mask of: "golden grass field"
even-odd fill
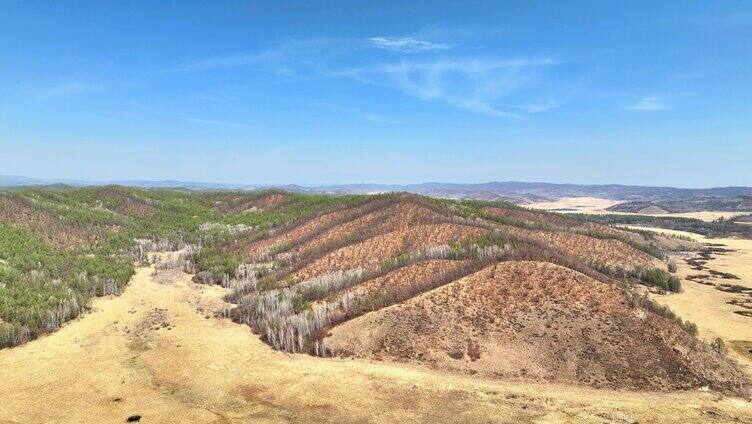
[[[188,275],[179,273],[153,274],[153,268],[140,268],[121,296],[94,299],[92,312],[64,326],[60,331],[18,347],[0,351],[0,423],[120,423],[133,414],[141,415],[144,423],[328,422],[332,423],[401,422],[597,423],[648,422],[689,423],[712,422],[752,422],[752,402],[704,391],[674,392],[635,392],[591,389],[587,387],[500,381],[440,372],[413,366],[287,354],[270,349],[245,326],[211,315],[222,306],[223,289],[217,286],[201,286],[191,283]]]
[[[680,293],[652,296],[655,300],[668,306],[683,318],[698,324],[700,338],[709,341],[719,337],[739,348],[735,350],[737,359],[746,366],[748,371],[752,370],[752,353],[746,345],[752,343],[752,318],[732,313],[741,308],[725,303],[742,295],[717,290],[713,287],[685,279],[686,275],[703,273],[692,269],[682,260],[677,260],[678,269],[677,273],[682,279],[682,289]],[[645,229],[659,233],[689,237],[699,242],[721,244],[734,251],[717,256],[706,265],[711,269],[731,273],[738,276],[740,280],[724,280],[713,276],[707,280],[716,284],[729,283],[752,288],[752,240],[728,238],[709,238],[693,233],[657,228],[627,226],[634,228]]]
[[[623,202],[614,200],[591,197],[571,197],[569,198],[563,198],[553,202],[549,202],[533,203],[525,206],[530,208],[563,213],[606,214],[630,214],[623,212],[613,212],[606,209],[610,207]],[[695,218],[705,221],[712,221],[721,217],[728,218],[746,213],[744,212],[703,211],[697,212],[675,213],[666,213],[656,214],[654,216]],[[642,213],[638,215],[653,215]]]

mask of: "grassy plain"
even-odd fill
[[[610,207],[623,202],[614,200],[591,197],[573,197],[569,198],[563,198],[553,202],[534,203],[525,206],[535,209],[565,213],[577,213],[601,215],[611,214],[620,215],[626,215],[629,213],[621,212],[613,212],[606,209]],[[729,218],[744,214],[747,212],[702,211],[701,211],[699,212],[673,213],[645,214],[637,214],[639,215],[668,217],[689,218],[699,219],[707,222],[716,220],[719,218]]]
[[[694,270],[681,258],[678,262],[677,274],[682,280],[682,292],[665,295],[652,295],[655,300],[668,306],[680,316],[697,324],[700,337],[708,342],[720,337],[733,346],[745,346],[752,343],[752,317],[733,313],[744,309],[727,302],[737,299],[743,299],[745,295],[726,292],[717,289],[713,286],[699,283],[685,278],[689,275],[703,274],[703,271]],[[717,255],[706,264],[708,268],[718,271],[730,273],[737,276],[739,280],[730,280],[717,277],[710,277],[705,280],[715,284],[733,284],[752,288],[752,240],[729,238],[709,238],[693,233],[657,228],[629,226],[633,228],[645,229],[659,233],[688,237],[701,243],[718,244],[733,251]],[[752,352],[747,348],[734,349],[741,363],[752,369]]]

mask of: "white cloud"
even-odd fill
[[[371,46],[382,49],[407,53],[415,53],[438,50],[445,50],[450,49],[453,45],[441,43],[435,43],[427,41],[415,39],[410,37],[372,37],[368,39],[371,45]]]
[[[664,101],[657,97],[653,96],[648,96],[650,97],[645,97],[636,103],[627,107],[628,110],[641,111],[656,111],[665,110],[668,108]]]
[[[546,67],[557,65],[557,61],[549,58],[508,60],[484,57],[449,58],[419,61],[415,60],[359,65],[349,67],[335,65],[351,58],[348,54],[362,47],[362,43],[355,40],[331,39],[313,39],[288,41],[268,50],[252,54],[238,54],[208,58],[185,65],[181,71],[198,71],[247,66],[265,67],[268,71],[286,79],[340,78],[397,89],[406,94],[424,101],[436,102],[490,116],[503,117],[518,117],[551,109],[558,106],[555,102],[535,103],[509,103],[510,93],[514,92],[514,99],[520,99],[522,89],[529,89]],[[373,37],[368,40],[373,47],[402,52],[415,52],[450,49],[452,45],[435,43],[408,37],[404,38]]]
[[[367,83],[394,87],[407,94],[425,101],[435,101],[486,115],[500,117],[519,117],[521,113],[532,113],[554,106],[504,106],[499,103],[505,95],[523,87],[544,67],[555,65],[556,61],[548,59],[500,60],[496,59],[458,59],[421,62],[404,61],[396,63],[375,65],[370,67],[347,69],[329,73],[328,76],[348,78]]]
[[[93,84],[73,80],[75,81],[69,81],[55,86],[43,87],[38,87],[31,90],[31,94],[35,97],[40,98],[51,98],[79,94],[87,92],[101,90],[102,86],[97,84]]]

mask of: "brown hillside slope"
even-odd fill
[[[408,200],[389,205],[329,229],[308,242],[299,244],[290,250],[290,254],[300,254],[308,250],[316,249],[339,240],[354,237],[360,233],[369,232],[373,234],[380,234],[422,223],[428,223],[440,219],[441,215],[418,203]]]
[[[598,238],[574,232],[562,231],[532,230],[509,226],[504,227],[510,232],[544,241],[573,255],[581,257],[591,263],[595,262],[613,267],[631,269],[638,265],[648,268],[656,268],[665,269],[665,263],[615,238],[626,238],[636,242],[645,242],[638,234],[614,229],[604,225],[588,223],[582,224],[567,218],[550,213],[538,211],[520,210],[512,208],[487,207],[483,210],[494,214],[524,221],[531,224],[539,223],[567,228],[575,228],[580,231],[594,231],[614,238]]]
[[[231,245],[230,250],[243,251],[247,253],[252,257],[267,255],[272,251],[284,246],[294,246],[298,244],[302,241],[312,237],[316,237],[319,233],[341,222],[346,222],[350,220],[352,216],[359,216],[367,211],[375,202],[371,201],[363,205],[356,206],[328,212],[314,216],[301,222],[296,223],[290,228],[284,228],[271,234],[267,237],[253,241],[248,243],[243,240],[235,240]]]
[[[233,250],[243,250],[254,256],[267,254],[273,251],[288,251],[292,254],[300,254],[304,251],[314,249],[342,238],[351,237],[359,233],[370,232],[374,234],[393,230],[409,223],[427,222],[439,218],[439,215],[409,197],[401,200],[395,196],[390,197],[376,198],[359,205],[352,206],[313,217],[297,224],[286,230],[265,238],[244,245]]]
[[[536,230],[537,231],[525,231],[526,234],[545,241],[565,251],[590,261],[595,261],[606,265],[632,269],[637,264],[647,268],[655,268],[666,269],[666,265],[662,261],[639,250],[619,240],[611,239],[602,239],[574,233]]]
[[[627,294],[613,285],[602,283],[564,267],[542,262],[506,262],[490,266],[476,273],[400,304],[391,306],[347,322],[334,328],[323,343],[339,355],[431,364],[435,367],[494,377],[585,383],[598,387],[663,389],[708,386],[734,390],[744,377],[735,365],[689,336],[674,322],[634,305]]]
[[[496,207],[485,207],[484,211],[493,214],[521,221],[533,226],[540,224],[551,226],[551,230],[558,228],[560,232],[587,234],[591,233],[598,234],[613,240],[622,240],[641,245],[651,246],[664,251],[683,251],[699,249],[699,244],[677,238],[643,232],[628,231],[603,224],[591,222],[580,222],[564,215],[544,211]],[[613,251],[628,251],[629,249],[616,248],[612,242],[612,247],[606,250]],[[642,266],[651,266],[643,261]],[[591,254],[598,250],[589,249]],[[565,243],[564,239],[558,242]]]
[[[364,282],[357,286],[354,290],[362,290],[366,292],[393,291],[407,290],[421,281],[428,280],[432,277],[446,273],[451,273],[464,268],[474,262],[470,260],[453,260],[435,259],[409,265],[391,272],[385,275]]]
[[[330,272],[361,267],[367,268],[376,266],[383,261],[399,254],[431,246],[439,245],[480,236],[488,230],[482,228],[450,223],[443,223],[439,224],[424,224],[401,229],[377,236],[359,243],[343,247],[332,252],[317,260],[295,273],[295,277],[300,281],[319,275]]]

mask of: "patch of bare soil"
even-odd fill
[[[346,246],[329,253],[295,273],[296,280],[300,281],[326,273],[360,267],[367,268],[375,267],[385,260],[396,256],[401,253],[408,252],[432,246],[478,237],[488,231],[481,228],[451,223],[442,223],[440,224],[425,224],[404,228],[374,237],[358,243]]]
[[[676,323],[637,306],[623,290],[613,285],[599,282],[577,272],[554,264],[538,262],[508,262],[490,266],[476,273],[400,304],[379,310],[335,327],[323,343],[339,355],[429,364],[434,367],[493,377],[531,380],[585,383],[597,387],[648,389],[652,390],[685,389],[707,385],[735,391],[746,378],[733,362],[686,334]]]

